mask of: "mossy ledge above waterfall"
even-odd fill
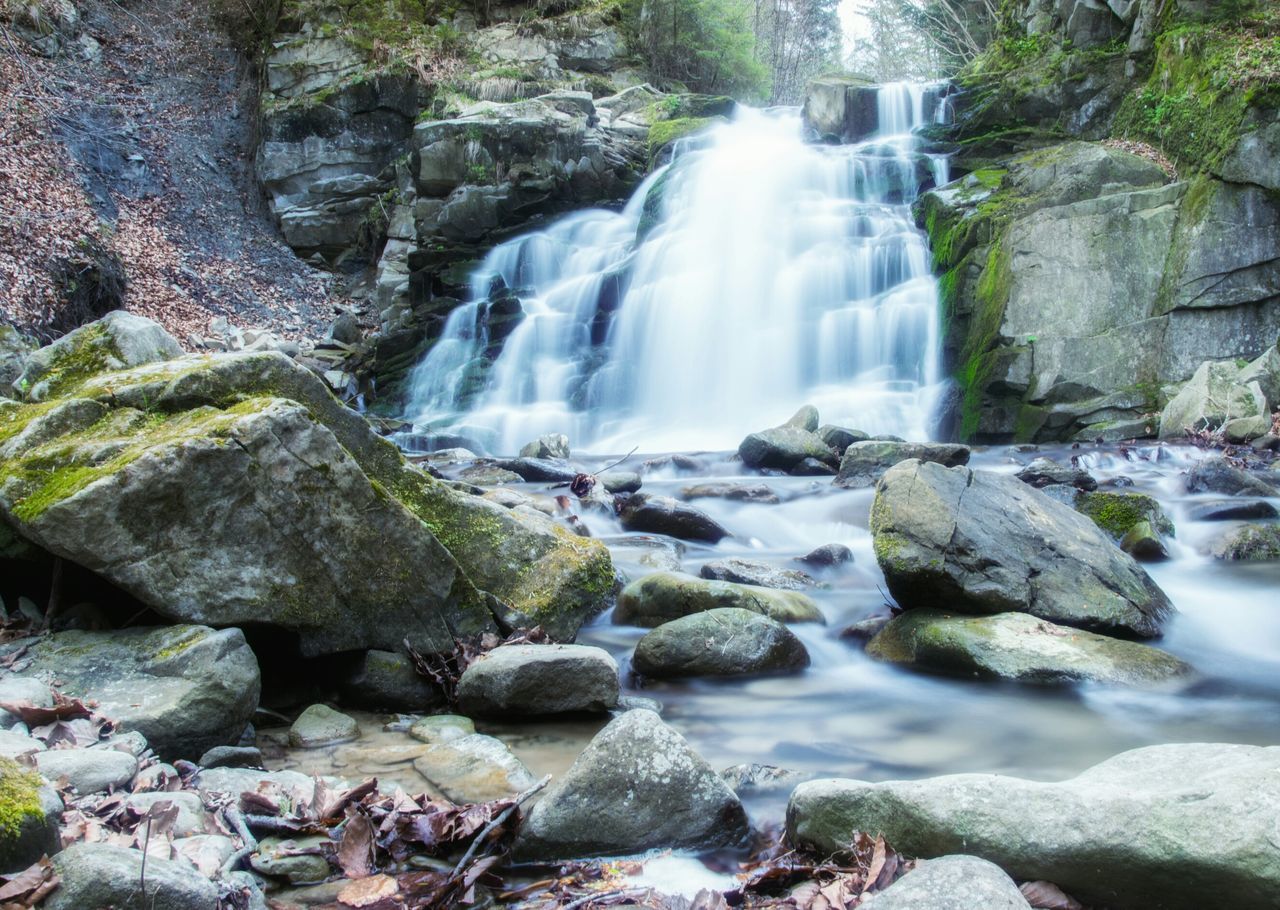
[[[455,639],[528,620],[567,640],[588,617],[604,609],[613,591],[613,569],[605,547],[560,528],[549,518],[512,511],[454,490],[412,467],[358,415],[338,403],[315,376],[278,353],[167,357],[111,371],[84,371],[46,400],[7,406],[0,414],[0,517],[22,537],[107,579],[168,620],[217,626],[268,625],[295,633],[303,653],[315,655],[362,648],[397,650],[406,639],[423,650],[450,650]],[[63,348],[81,358],[110,334],[93,324],[68,337]]]
[[[1052,4],[1032,0],[1008,5],[999,38],[959,75],[955,122],[929,131],[938,149],[952,152],[956,182],[925,195],[916,206],[917,221],[930,237],[944,323],[944,361],[957,389],[943,417],[941,433],[969,442],[1115,440],[1157,435],[1161,410],[1205,360],[1253,360],[1273,346],[1280,331],[1280,265],[1273,254],[1280,242],[1280,42],[1274,5],[1257,3]]]

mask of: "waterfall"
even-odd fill
[[[622,212],[586,210],[496,247],[473,275],[469,302],[452,311],[441,338],[414,371],[407,417],[420,431],[461,435],[494,452],[507,453],[542,433],[565,432],[577,448],[605,452],[639,446],[646,451],[734,447],[747,432],[782,422],[802,403],[816,404],[825,422],[923,440],[939,378],[939,308],[925,237],[913,224],[909,208],[922,186],[947,182],[946,158],[922,154],[914,130],[943,115],[936,91],[903,82],[879,88],[879,130],[857,146],[806,144],[796,111],[740,109],[733,121],[677,144],[672,163],[646,179]]]

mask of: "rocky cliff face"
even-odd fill
[[[1033,0],[1022,5],[1005,36],[962,76],[958,117],[940,136],[965,177],[924,197],[916,210],[920,224],[930,233],[946,322],[946,359],[957,386],[942,431],[969,441],[1119,439],[1157,434],[1160,410],[1205,360],[1252,360],[1275,345],[1280,326],[1280,201],[1275,192],[1280,166],[1280,135],[1275,126],[1280,93],[1273,11],[1263,5]]]

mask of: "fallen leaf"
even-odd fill
[[[360,878],[343,887],[337,894],[337,901],[344,906],[355,908],[370,908],[386,901],[399,893],[399,884],[391,875],[379,874]]]

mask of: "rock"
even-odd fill
[[[893,617],[885,615],[878,615],[856,621],[841,629],[838,634],[841,639],[860,643],[864,645],[871,640],[890,623]]]
[[[867,441],[871,437],[867,433],[857,430],[831,425],[824,425],[817,430],[818,435],[827,446],[842,457],[849,446],[857,442]]]
[[[24,370],[14,385],[28,401],[46,401],[62,390],[96,372],[120,369],[179,357],[184,353],[176,341],[154,321],[121,311],[114,311],[96,322],[81,327],[27,357]]]
[[[414,723],[409,730],[410,735],[422,742],[432,744],[447,742],[476,733],[474,724],[469,718],[455,715],[437,715],[423,718]]]
[[[876,555],[890,591],[901,606],[908,609],[928,607],[971,614],[1025,612],[1042,619],[1104,633],[1155,637],[1173,608],[1168,599],[1140,567],[1087,518],[1012,477],[912,460],[893,467],[881,480],[870,515]]]
[[[708,849],[739,845],[747,837],[747,819],[739,799],[686,741],[651,711],[632,710],[615,719],[596,736],[565,774],[552,784],[526,818],[514,849],[517,858],[542,860],[635,854],[654,849]]]
[[[680,539],[705,541],[715,543],[728,536],[729,532],[708,515],[700,510],[671,498],[646,494],[634,494],[622,504],[619,515],[622,526],[625,530],[663,534]]]
[[[47,910],[145,910],[217,910],[219,903],[219,888],[189,864],[147,855],[143,876],[143,853],[139,850],[103,844],[80,843],[67,848],[53,858],[54,867],[61,880],[59,887],[40,905]]]
[[[986,774],[956,775],[910,782],[812,781],[795,788],[787,813],[788,836],[799,846],[825,855],[845,849],[854,831],[878,831],[902,853],[926,858],[962,851],[991,860],[1017,879],[1051,881],[1087,904],[1123,908],[1265,907],[1271,902],[1280,878],[1274,843],[1274,820],[1280,800],[1280,748],[1213,744],[1176,744],[1141,748],[1114,757],[1069,780],[1054,784]]]
[[[570,483],[579,472],[577,468],[562,460],[551,459],[518,458],[516,459],[497,459],[492,463],[500,469],[512,472],[527,482]]]
[[[878,128],[878,110],[879,102],[878,87],[859,77],[837,76],[822,76],[810,81],[806,88],[802,116],[804,124],[823,142],[846,143],[862,141],[875,133]]]
[[[213,879],[218,877],[223,867],[236,850],[235,842],[229,837],[213,834],[199,834],[187,837],[174,838],[173,848],[181,858],[187,860],[203,875],[207,878]]]
[[[1071,466],[1062,465],[1048,458],[1038,458],[1016,473],[1018,479],[1038,489],[1053,485],[1067,485],[1082,491],[1092,491],[1097,489],[1098,483],[1087,471]]]
[[[84,795],[121,788],[128,784],[138,771],[138,761],[134,756],[113,750],[79,749],[56,749],[38,753],[34,756],[37,770],[52,783],[65,778],[69,786]]]
[[[1268,497],[1276,495],[1276,487],[1254,474],[1230,464],[1226,459],[1220,456],[1210,456],[1199,461],[1188,471],[1186,479],[1186,490],[1191,493],[1214,493],[1226,495],[1239,495]]]
[[[1149,521],[1141,521],[1132,527],[1120,540],[1120,548],[1140,562],[1162,561],[1169,558],[1168,548],[1161,536]]]
[[[236,742],[258,706],[260,675],[256,658],[238,629],[216,631],[203,626],[173,626],[158,628],[132,628],[101,632],[67,631],[0,647],[0,654],[25,645],[30,662],[23,672],[60,680],[65,694],[97,700],[100,712],[141,735],[161,757],[193,759],[214,746]]]
[[[177,808],[178,812],[171,829],[174,837],[183,837],[206,833],[205,809],[199,793],[191,791],[176,791],[170,792],[133,793],[126,797],[125,804],[130,810],[140,816],[144,815],[158,803],[168,803]]]
[[[749,434],[740,445],[738,451],[744,465],[751,468],[764,469],[791,470],[810,458],[823,463],[836,461],[836,456],[823,440],[813,432],[798,426],[786,425]]]
[[[824,622],[823,616],[815,603],[804,594],[725,582],[704,580],[673,572],[658,572],[640,579],[626,586],[620,595],[613,616],[613,623],[653,628],[685,616],[717,608],[738,608],[761,614],[782,622]]]
[[[1228,561],[1269,561],[1280,560],[1280,526],[1274,525],[1248,524],[1230,531],[1213,543],[1210,549],[1213,556],[1218,559]]]
[[[442,705],[444,698],[438,686],[417,672],[413,663],[407,655],[398,652],[371,650],[364,653],[342,682],[341,687],[345,701],[370,708],[412,712],[424,711]]]
[[[805,773],[775,766],[756,763],[744,763],[724,769],[720,773],[721,778],[736,794],[748,790],[771,790],[783,787],[791,787],[806,777]]]
[[[360,733],[358,723],[351,717],[336,711],[323,704],[314,704],[302,712],[290,727],[289,734],[290,745],[296,748],[316,748],[357,739]]]
[[[1209,522],[1239,520],[1262,520],[1280,518],[1280,514],[1270,502],[1263,500],[1227,501],[1218,501],[1193,503],[1188,507],[1187,516],[1190,520]]]
[[[820,421],[818,410],[812,405],[805,404],[782,426],[804,430],[810,433],[817,433]]]
[[[28,358],[39,346],[9,325],[0,325],[0,400],[6,399],[16,392],[13,385],[22,373]]]
[[[1246,387],[1256,382],[1272,410],[1280,406],[1280,344],[1268,348],[1264,353],[1241,369],[1237,377],[1237,382]],[[1280,136],[1280,127],[1276,127],[1278,136]]]
[[[523,482],[523,478],[518,474],[487,464],[478,464],[466,468],[457,475],[457,479],[466,483],[482,486],[495,486]]]
[[[43,742],[25,734],[5,730],[0,732],[0,758],[15,759],[20,756],[46,750],[46,746]]]
[[[868,910],[1030,910],[1030,905],[1017,886],[997,865],[974,856],[951,855],[924,861],[890,886],[859,905]]]
[[[499,739],[479,734],[470,735],[429,745],[420,757],[414,761],[414,768],[448,799],[458,804],[485,802],[514,796],[530,788],[536,781],[525,765]]]
[[[330,842],[327,837],[316,835],[300,836],[294,838],[264,837],[259,840],[259,850],[249,857],[250,864],[257,873],[274,878],[282,878],[295,885],[321,882],[330,876],[330,867],[323,855],[319,855]]]
[[[549,458],[566,459],[570,458],[569,441],[566,435],[560,434],[547,434],[525,445],[520,451],[519,455],[523,458],[545,459]]]
[[[1189,675],[1192,669],[1181,661],[1153,647],[1057,625],[1023,613],[1005,613],[981,617],[959,616],[931,609],[911,609],[891,620],[868,644],[867,653],[876,658],[921,669],[966,676],[1045,684],[1058,684],[1082,681],[1134,685],[1160,683]]]
[[[7,675],[0,678],[0,703],[27,703],[39,707],[52,707],[54,703],[53,693],[50,685],[42,680],[27,676]],[[0,709],[0,726],[8,727],[20,721],[19,716]]]
[[[598,713],[611,709],[617,704],[619,689],[617,664],[607,652],[599,648],[576,645],[507,645],[490,651],[468,666],[458,683],[458,704],[468,715],[523,718],[529,716],[583,712]]]
[[[39,775],[8,757],[0,757],[0,798],[3,802],[4,815],[0,822],[0,874],[10,875],[22,871],[45,855],[54,855],[61,847],[59,824],[63,810],[63,803],[54,790],[43,783]]]
[[[845,451],[835,483],[838,486],[850,488],[873,486],[888,469],[901,462],[911,459],[950,467],[967,464],[970,454],[968,446],[949,444],[918,444],[873,440],[851,444]]]
[[[832,543],[818,547],[801,557],[796,560],[812,566],[827,568],[854,562],[854,556],[851,550],[846,546]]]
[[[398,650],[406,638],[425,651],[451,647],[456,635],[475,635],[497,628],[491,607],[532,619],[558,638],[571,638],[581,623],[604,607],[614,587],[607,550],[597,542],[567,534],[552,519],[507,508],[455,491],[415,469],[359,415],[337,402],[314,373],[275,352],[178,359],[90,377],[75,387],[58,418],[31,405],[18,412],[24,427],[0,447],[0,514],[26,538],[109,579],[170,620],[218,625],[264,624],[296,633],[306,657],[360,649]],[[32,467],[55,456],[67,471],[51,478]],[[68,426],[70,406],[88,409]]]
[[[1257,386],[1252,389],[1239,382],[1240,370],[1233,362],[1204,362],[1162,412],[1160,422],[1160,439],[1175,439],[1204,430],[1217,431],[1234,418],[1267,417],[1265,400]],[[1270,422],[1267,418],[1262,429],[1257,435],[1265,433]]]
[[[735,558],[729,558],[705,564],[701,567],[700,576],[705,579],[731,582],[785,590],[802,590],[817,586],[818,582],[814,578],[799,570],[783,569],[765,563]]]
[[[638,673],[656,678],[744,676],[801,671],[809,665],[809,656],[802,642],[782,623],[753,611],[736,608],[719,608],[693,614],[664,624],[645,635],[636,646],[632,664]]]
[[[702,484],[686,487],[681,491],[681,495],[688,500],[703,498],[718,498],[735,501],[769,504],[776,504],[780,502],[780,498],[771,488],[764,484],[720,482]]]
[[[196,764],[205,769],[228,767],[235,768],[263,768],[264,764],[262,753],[257,747],[247,746],[217,746],[204,753]]]
[[[1075,498],[1074,509],[1088,517],[1114,540],[1120,541],[1136,527],[1145,522],[1160,534],[1170,535],[1174,534],[1174,526],[1156,499],[1144,494],[1100,491],[1080,494]]]
[[[834,477],[837,473],[837,469],[830,464],[811,457],[807,457],[789,469],[787,473],[792,476],[803,477],[815,477],[819,476]]]
[[[304,800],[310,802],[314,797],[315,782],[312,777],[295,771],[271,771],[243,768],[221,767],[201,770],[194,780],[195,787],[202,792],[231,795],[238,798],[240,794],[265,789],[278,789],[291,797],[295,802]]]

